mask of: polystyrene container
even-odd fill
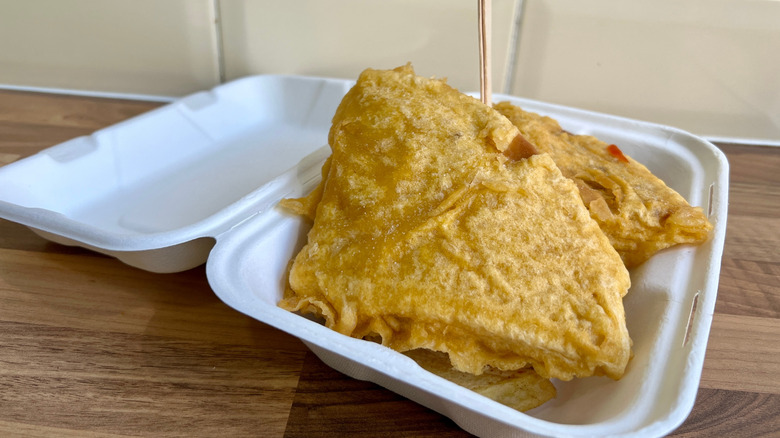
[[[348,81],[286,76],[258,76],[238,80],[185,98],[83,137],[72,139],[0,169],[0,216],[29,226],[44,237],[60,243],[87,247],[114,256],[131,265],[155,272],[173,272],[185,270],[204,263],[216,237],[238,223],[272,207],[277,202],[264,196],[274,185],[270,180],[298,164],[302,159],[327,143],[327,132],[337,105],[352,83]]]
[[[329,151],[326,144],[331,115],[353,81],[287,76],[255,76],[238,80],[191,96],[87,136],[74,139],[0,169],[0,216],[26,225],[52,241],[90,248],[116,257],[130,265],[156,272],[177,272],[207,262],[207,275],[216,295],[235,309],[300,338],[322,361],[351,376],[375,382],[450,417],[464,429],[479,436],[664,436],[683,422],[694,405],[715,303],[726,224],[729,167],[724,155],[709,142],[673,128],[496,94],[494,101],[508,100],[526,109],[555,117],[568,132],[596,135],[641,162],[694,205],[702,206],[715,227],[711,240],[699,246],[682,246],[661,252],[631,273],[632,286],[624,302],[628,328],[634,342],[634,357],[621,381],[598,377],[555,382],[558,398],[523,414],[422,370],[413,360],[377,344],[340,335],[307,318],[279,309],[276,304],[283,294],[287,264],[307,238],[308,223],[275,207],[280,199],[304,195],[320,181],[320,168]]]

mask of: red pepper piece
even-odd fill
[[[611,144],[606,148],[609,153],[620,161],[623,162],[628,163],[629,161],[619,148],[615,144]]]

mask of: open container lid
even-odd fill
[[[271,207],[264,197],[272,179],[298,163],[301,159],[326,144],[331,119],[339,102],[354,82],[316,78],[268,75],[245,78],[185,97],[175,102],[82,137],[75,138],[3,167],[0,171],[0,217],[24,224],[50,240],[69,245],[84,246],[116,257],[128,264],[154,272],[174,272],[189,269],[205,262],[216,236],[248,217]]]
[[[327,364],[353,377],[371,380],[446,415],[468,431],[481,436],[664,436],[684,421],[695,401],[716,297],[727,217],[728,165],[724,155],[710,143],[677,129],[496,94],[495,101],[507,100],[526,109],[556,118],[567,132],[593,135],[615,144],[684,196],[693,205],[701,205],[715,226],[712,238],[701,246],[680,246],[660,253],[631,272],[632,286],[624,301],[628,328],[634,343],[634,357],[621,381],[595,377],[555,383],[559,397],[527,413],[520,413],[427,372],[405,356],[373,343],[343,336],[307,318],[279,309],[276,304],[283,294],[287,264],[305,241],[307,222],[274,208],[280,199],[304,195],[320,181],[320,166],[330,151],[325,145],[332,115],[353,81],[287,76],[255,76],[238,80],[191,96],[84,137],[76,138],[0,168],[0,217],[21,223],[56,242],[90,248],[116,257],[130,265],[156,272],[176,272],[207,262],[207,275],[216,295],[235,309],[300,338]]]

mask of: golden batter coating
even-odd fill
[[[592,136],[571,134],[563,130],[554,119],[526,111],[508,102],[501,102],[494,107],[513,122],[528,140],[541,152],[549,153],[564,175],[577,184],[584,203],[629,268],[638,266],[660,250],[679,244],[698,244],[707,240],[712,226],[700,208],[690,206],[684,198],[651,173],[645,166],[624,155],[616,145],[609,145]]]
[[[625,266],[583,204],[575,183],[564,177],[549,155],[543,154],[515,161],[504,155],[516,141],[518,129],[492,108],[447,86],[444,81],[417,77],[409,65],[390,71],[366,70],[338,107],[329,136],[332,152],[321,187],[304,200],[287,202],[303,213],[316,206],[308,241],[290,266],[289,289],[279,306],[292,311],[312,312],[322,316],[327,326],[350,337],[380,337],[383,344],[400,352],[422,348],[447,353],[456,370],[478,375],[487,369],[515,371],[530,366],[541,376],[565,379],[595,375],[621,378],[631,353],[622,300],[631,283]]]

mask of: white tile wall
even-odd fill
[[[214,86],[218,80],[212,0],[0,0],[0,84],[35,87],[46,87],[139,94],[179,95]]]
[[[671,125],[708,137],[780,143],[780,1],[639,0],[526,0],[516,68],[511,90],[513,94]]]
[[[412,61],[417,73],[427,76],[447,77],[450,84],[463,90],[479,91],[478,25],[477,0],[404,0],[382,1],[350,0],[289,0],[282,2],[247,0],[221,0],[226,75],[228,79],[254,74],[271,72],[349,78],[356,78],[364,68],[392,68]],[[514,17],[515,0],[492,0],[493,83],[503,80],[511,28]]]
[[[477,0],[0,0],[0,86],[61,88],[102,92],[178,96],[217,85],[221,80],[262,73],[284,73],[353,78],[365,67],[390,68],[411,61],[420,75],[447,77],[450,83],[463,90],[478,91]],[[493,90],[677,126],[695,133],[715,138],[780,144],[780,0],[493,0]],[[517,5],[524,5],[518,33],[514,27]]]

